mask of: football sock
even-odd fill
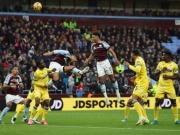
[[[105,84],[102,84],[100,85],[101,91],[106,99],[108,99],[107,93],[106,92],[106,88]]]
[[[172,106],[172,111],[174,115],[175,121],[178,121],[178,110],[177,106],[173,107]]]
[[[158,120],[158,116],[160,108],[159,106],[155,106],[154,111],[154,120]]]
[[[25,105],[23,104],[22,106],[21,104],[17,111],[14,117],[16,117],[17,118],[20,113],[25,109]]]
[[[142,111],[142,107],[136,99],[135,101],[133,101],[134,106],[136,111],[137,112],[139,117],[142,117],[143,115]]]
[[[45,120],[48,113],[48,109],[50,109],[48,107],[44,107],[43,109],[43,113],[42,120]]]
[[[130,109],[129,105],[126,105],[125,108],[125,114],[124,112],[125,117],[124,118],[128,119],[129,114],[130,110]]]
[[[142,107],[142,112],[144,117],[147,118],[148,118],[147,115],[144,105]]]
[[[113,84],[112,84],[115,90],[117,95],[121,93],[119,93],[119,88],[116,80]]]
[[[11,108],[6,106],[3,110],[0,116],[0,120],[2,120],[2,119],[10,109]]]
[[[28,113],[29,111],[29,107],[25,107],[24,112],[24,113],[23,117],[26,118],[27,118]]]
[[[37,120],[39,116],[43,113],[44,110],[41,106],[40,108],[36,114],[33,119]]]
[[[75,67],[72,69],[72,73],[77,73],[81,71]]]
[[[36,112],[37,108],[36,106],[33,106],[32,110],[31,111],[30,118],[31,120],[34,116]]]

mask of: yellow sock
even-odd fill
[[[176,107],[172,107],[172,111],[174,115],[175,121],[179,120],[178,119],[178,110],[177,105]]]
[[[137,100],[133,102],[135,109],[139,116],[140,117],[144,116],[143,115],[142,111],[142,107]]]
[[[41,106],[40,108],[34,117],[34,119],[36,119],[37,120],[39,116],[43,113],[44,110]]]
[[[48,109],[48,107],[44,107],[43,112],[42,120],[45,120],[47,116],[48,112],[49,107]]]
[[[127,106],[125,108],[125,118],[128,119],[130,108],[131,107]]]
[[[144,106],[142,106],[142,113],[145,118],[147,118],[147,116],[146,111]]]
[[[30,118],[31,120],[34,116],[36,112],[37,108],[35,105],[32,109],[31,113],[30,114]]]
[[[18,117],[19,114],[25,109],[25,105],[23,104],[24,105],[20,105],[20,106],[16,112],[15,116]]]
[[[157,108],[155,105],[154,112],[154,120],[158,120],[158,116],[160,108],[159,105]]]

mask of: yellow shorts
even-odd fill
[[[43,101],[47,99],[50,99],[49,94],[47,90],[35,90],[34,93],[34,97],[37,98],[37,97],[41,99],[41,101]]]
[[[163,99],[165,94],[166,94],[168,98],[172,99],[176,99],[176,95],[175,90],[173,86],[171,87],[163,87],[165,86],[161,87],[163,86],[158,86],[156,93],[155,98]]]
[[[147,101],[148,93],[147,91],[149,86],[149,81],[148,83],[141,85],[143,84],[138,84],[134,87],[133,94],[138,96],[138,97],[142,98],[145,103]]]
[[[27,98],[28,99],[33,100],[35,98],[34,94],[34,90],[33,92],[29,91]]]

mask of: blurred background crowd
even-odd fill
[[[89,26],[85,25],[79,25],[75,20],[68,18],[62,18],[57,21],[50,19],[43,20],[39,19],[29,21],[25,19],[12,17],[0,17],[0,56],[2,56],[0,59],[0,81],[0,91],[3,92],[2,87],[3,82],[6,76],[10,72],[12,65],[18,65],[19,69],[19,73],[21,76],[26,90],[30,89],[31,85],[31,80],[33,79],[33,75],[36,69],[36,59],[43,59],[48,67],[52,57],[43,57],[43,53],[57,49],[68,50],[70,53],[78,56],[78,63],[76,64],[77,68],[83,69],[86,66],[90,66],[90,71],[80,78],[71,73],[60,74],[60,80],[55,84],[58,89],[57,93],[66,94],[71,94],[71,92],[80,97],[84,94],[91,93],[101,93],[98,84],[97,70],[95,65],[96,61],[94,60],[86,65],[83,63],[89,57],[91,50],[91,34],[94,32],[100,32],[102,40],[106,41],[112,48],[115,52],[119,60],[124,59],[133,65],[133,61],[130,57],[131,50],[136,49],[140,49],[145,60],[149,77],[155,80],[157,80],[153,75],[157,64],[161,59],[162,54],[165,49],[161,44],[164,43],[171,43],[173,42],[170,36],[180,38],[180,28],[172,28],[167,26],[167,28],[155,27],[149,27],[143,26],[139,27],[131,26],[124,26],[120,27],[113,25],[107,27],[96,25]],[[93,11],[73,9],[69,8],[66,13],[66,9],[57,8],[44,8],[42,12],[47,13],[84,14],[88,14],[92,13],[96,15],[114,15],[157,16],[179,16],[179,13],[175,12],[167,11],[166,12],[146,10],[134,12],[136,14],[126,14],[125,11],[121,12],[118,10],[94,9]],[[131,94],[132,90],[132,87],[129,82],[129,78],[135,74],[126,67],[125,70],[122,74],[114,73],[120,89],[120,93]],[[114,93],[110,80],[107,78],[105,82],[108,93]],[[180,67],[180,49],[178,49],[172,60],[176,62]],[[11,10],[19,12],[23,10],[21,4],[17,2]],[[10,12],[10,8],[7,6],[3,6],[1,10]],[[179,92],[179,83],[177,80],[175,84]],[[50,87],[50,93],[55,93],[54,89]],[[57,12],[59,11],[65,11],[63,12]],[[23,91],[25,94],[27,91]]]

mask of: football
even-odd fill
[[[39,2],[35,2],[33,5],[33,9],[36,11],[40,11],[42,8],[42,4]]]

